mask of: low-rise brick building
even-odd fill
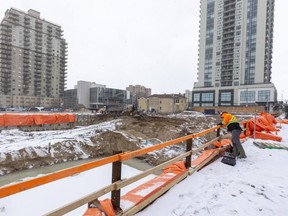
[[[155,94],[145,98],[140,98],[138,101],[138,108],[139,110],[148,111],[155,111],[160,114],[165,114],[178,113],[183,111],[186,110],[187,106],[187,102],[185,96],[180,94]]]

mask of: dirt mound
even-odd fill
[[[161,116],[145,116],[139,119],[132,116],[114,116],[108,115],[99,117],[97,121],[92,123],[97,124],[114,120],[115,129],[96,129],[86,141],[80,141],[76,139],[69,139],[59,142],[51,144],[51,146],[37,149],[24,148],[16,152],[7,153],[0,162],[0,175],[6,174],[14,171],[69,161],[70,160],[76,160],[88,158],[95,158],[101,156],[108,156],[113,154],[113,151],[121,151],[123,152],[135,150],[180,137],[190,133],[195,133],[216,125],[219,121],[218,117],[201,115],[199,116],[183,115]],[[167,147],[140,157],[152,165],[156,165],[173,157],[179,154],[179,152],[185,151],[185,143],[180,144]],[[217,133],[213,133],[194,140],[193,144],[195,148],[202,143],[215,137]]]

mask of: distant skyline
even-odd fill
[[[30,8],[39,12],[41,18],[61,26],[68,46],[67,89],[73,88],[79,80],[89,81],[105,85],[109,88],[124,89],[130,85],[141,85],[152,89],[152,94],[171,93],[184,93],[186,89],[192,90],[194,84],[197,80],[198,48],[200,4],[200,0],[88,0],[81,1],[71,0],[25,0],[1,0],[0,9],[0,20],[4,18],[5,11],[12,7],[27,12]],[[286,51],[288,47],[285,30],[287,16],[288,0],[275,0],[274,41],[272,67],[272,80],[278,91],[278,100],[288,99],[288,90],[286,86]]]

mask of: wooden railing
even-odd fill
[[[119,153],[112,156],[101,159],[74,167],[66,169],[29,180],[5,186],[0,188],[0,198],[6,197],[26,190],[52,182],[63,178],[108,164],[112,163],[112,184],[111,184],[75,201],[46,214],[49,215],[62,215],[71,211],[87,203],[92,202],[102,195],[112,192],[111,197],[112,202],[115,209],[120,208],[120,189],[161,169],[175,162],[186,158],[187,173],[180,179],[169,186],[167,190],[187,176],[190,175],[201,168],[210,161],[208,160],[196,167],[191,168],[191,156],[210,146],[214,141],[219,139],[220,125],[197,133],[187,135],[173,140],[168,141],[149,147],[130,152]],[[186,152],[170,160],[128,179],[121,179],[121,166],[122,162],[144,154],[158,150],[171,145],[182,143],[182,142],[186,142]],[[215,139],[211,140],[195,150],[192,151],[193,139],[207,134],[209,133],[215,133]],[[145,201],[147,205],[157,198],[157,194],[151,199]],[[215,154],[219,153],[224,148],[220,148]],[[141,204],[141,208],[145,207],[145,203]],[[133,210],[134,214],[138,210]],[[215,132],[217,129],[217,136]]]

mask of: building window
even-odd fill
[[[231,101],[232,96],[231,93],[232,92],[221,92],[221,96],[219,97],[221,97],[221,101]]]
[[[258,101],[261,102],[266,102],[270,100],[270,90],[259,90],[258,93]]]
[[[242,102],[255,101],[256,97],[255,99],[256,92],[254,91],[241,91],[240,94],[240,101]]]
[[[212,103],[202,103],[202,106],[206,106],[206,107],[210,106],[214,106],[214,104]]]
[[[213,101],[214,97],[213,99],[214,94],[212,93],[202,93],[202,101]]]
[[[194,100],[192,101],[196,101],[199,102],[200,100],[200,93],[194,93],[193,96]]]

